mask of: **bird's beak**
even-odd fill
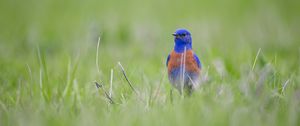
[[[177,37],[179,35],[176,33],[172,33],[173,36]]]
[[[180,36],[176,33],[171,34],[176,38],[180,38]]]

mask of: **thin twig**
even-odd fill
[[[115,103],[111,97],[110,98],[108,94],[103,87],[103,85],[98,83],[98,82],[95,81],[95,84],[97,88],[102,90],[104,93],[106,97],[112,105],[113,104]]]
[[[252,66],[252,72],[254,70],[258,57],[261,51],[261,49],[260,47],[255,58],[254,62]]]
[[[197,86],[198,84],[195,83],[189,75],[187,75],[188,78],[191,82],[193,86],[193,88]]]
[[[68,69],[67,82],[66,86],[63,92],[62,99],[65,98],[65,97],[67,94],[69,90],[71,83],[71,62],[69,59],[68,65]]]
[[[32,88],[33,86],[32,85],[33,81],[32,72],[30,66],[27,64],[26,63],[27,68],[30,78],[30,88],[29,88],[31,99],[33,96]]]
[[[109,96],[110,97],[112,97],[112,90],[113,86],[112,88],[113,84],[113,69],[111,69],[111,72],[110,83]]]
[[[98,54],[99,56],[99,52],[100,40],[101,40],[100,37],[101,36],[99,36],[97,44],[96,53],[96,64],[97,72],[100,73],[99,64],[99,57]]]
[[[40,67],[40,71],[39,74],[40,72],[39,76],[40,75],[39,79],[39,83],[40,93],[41,96],[44,100],[43,89],[43,79],[42,70]]]
[[[288,79],[284,84],[282,88],[281,93],[284,93],[285,90],[288,83],[289,83],[290,79]]]
[[[181,81],[182,81],[181,84],[180,95],[181,93],[182,99],[184,97],[183,92],[184,94],[183,90],[185,81],[185,69],[186,65],[185,67],[186,57],[186,46],[184,49],[184,52],[181,57],[181,70],[182,68],[181,74],[181,78],[182,76]]]
[[[203,75],[205,76],[201,78],[201,82],[204,82],[208,81],[209,72],[210,68],[210,66],[207,66],[207,71],[205,75]]]
[[[127,76],[123,67],[119,61],[118,64],[120,67],[123,74],[131,89],[137,94],[138,94],[134,87],[132,85]]]
[[[124,76],[130,87],[137,96],[138,99],[144,103],[146,103],[146,101],[141,98],[140,97],[140,96],[136,90],[132,85],[132,84],[129,80],[123,67],[119,61],[118,64],[120,66],[122,73]]]

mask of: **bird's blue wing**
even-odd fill
[[[199,68],[201,69],[202,67],[201,63],[197,55],[195,54],[194,53],[194,57],[196,61]]]
[[[170,59],[170,53],[167,58],[166,65],[167,67],[168,65],[168,63]]]

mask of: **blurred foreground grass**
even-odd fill
[[[295,0],[279,1],[264,0],[242,1],[235,0],[225,1],[208,1],[204,0],[178,1],[139,1],[135,0],[123,1],[102,1],[88,0],[84,1],[34,0],[23,1],[11,0],[0,0],[0,125],[7,125],[295,125],[299,125],[300,121],[300,79],[299,75],[300,51],[300,2]],[[168,94],[171,87],[167,79],[165,64],[166,57],[173,47],[173,39],[171,35],[179,27],[184,27],[190,30],[193,36],[194,51],[198,54],[203,64],[202,76],[204,80],[200,89],[191,97],[182,99],[176,93],[172,103]],[[97,90],[93,81],[103,82],[105,90],[109,91],[111,70],[113,70],[113,91],[112,96],[117,104],[110,105],[104,95],[102,90]],[[138,91],[138,95],[134,94],[125,81],[117,62],[122,62],[130,80]],[[96,63],[96,48],[99,35],[101,38],[99,53],[99,72]]]

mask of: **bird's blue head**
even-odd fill
[[[174,50],[179,53],[184,52],[185,48],[187,49],[185,50],[189,50],[192,49],[192,39],[191,35],[189,31],[185,29],[178,29],[172,34],[174,37],[175,45]]]

